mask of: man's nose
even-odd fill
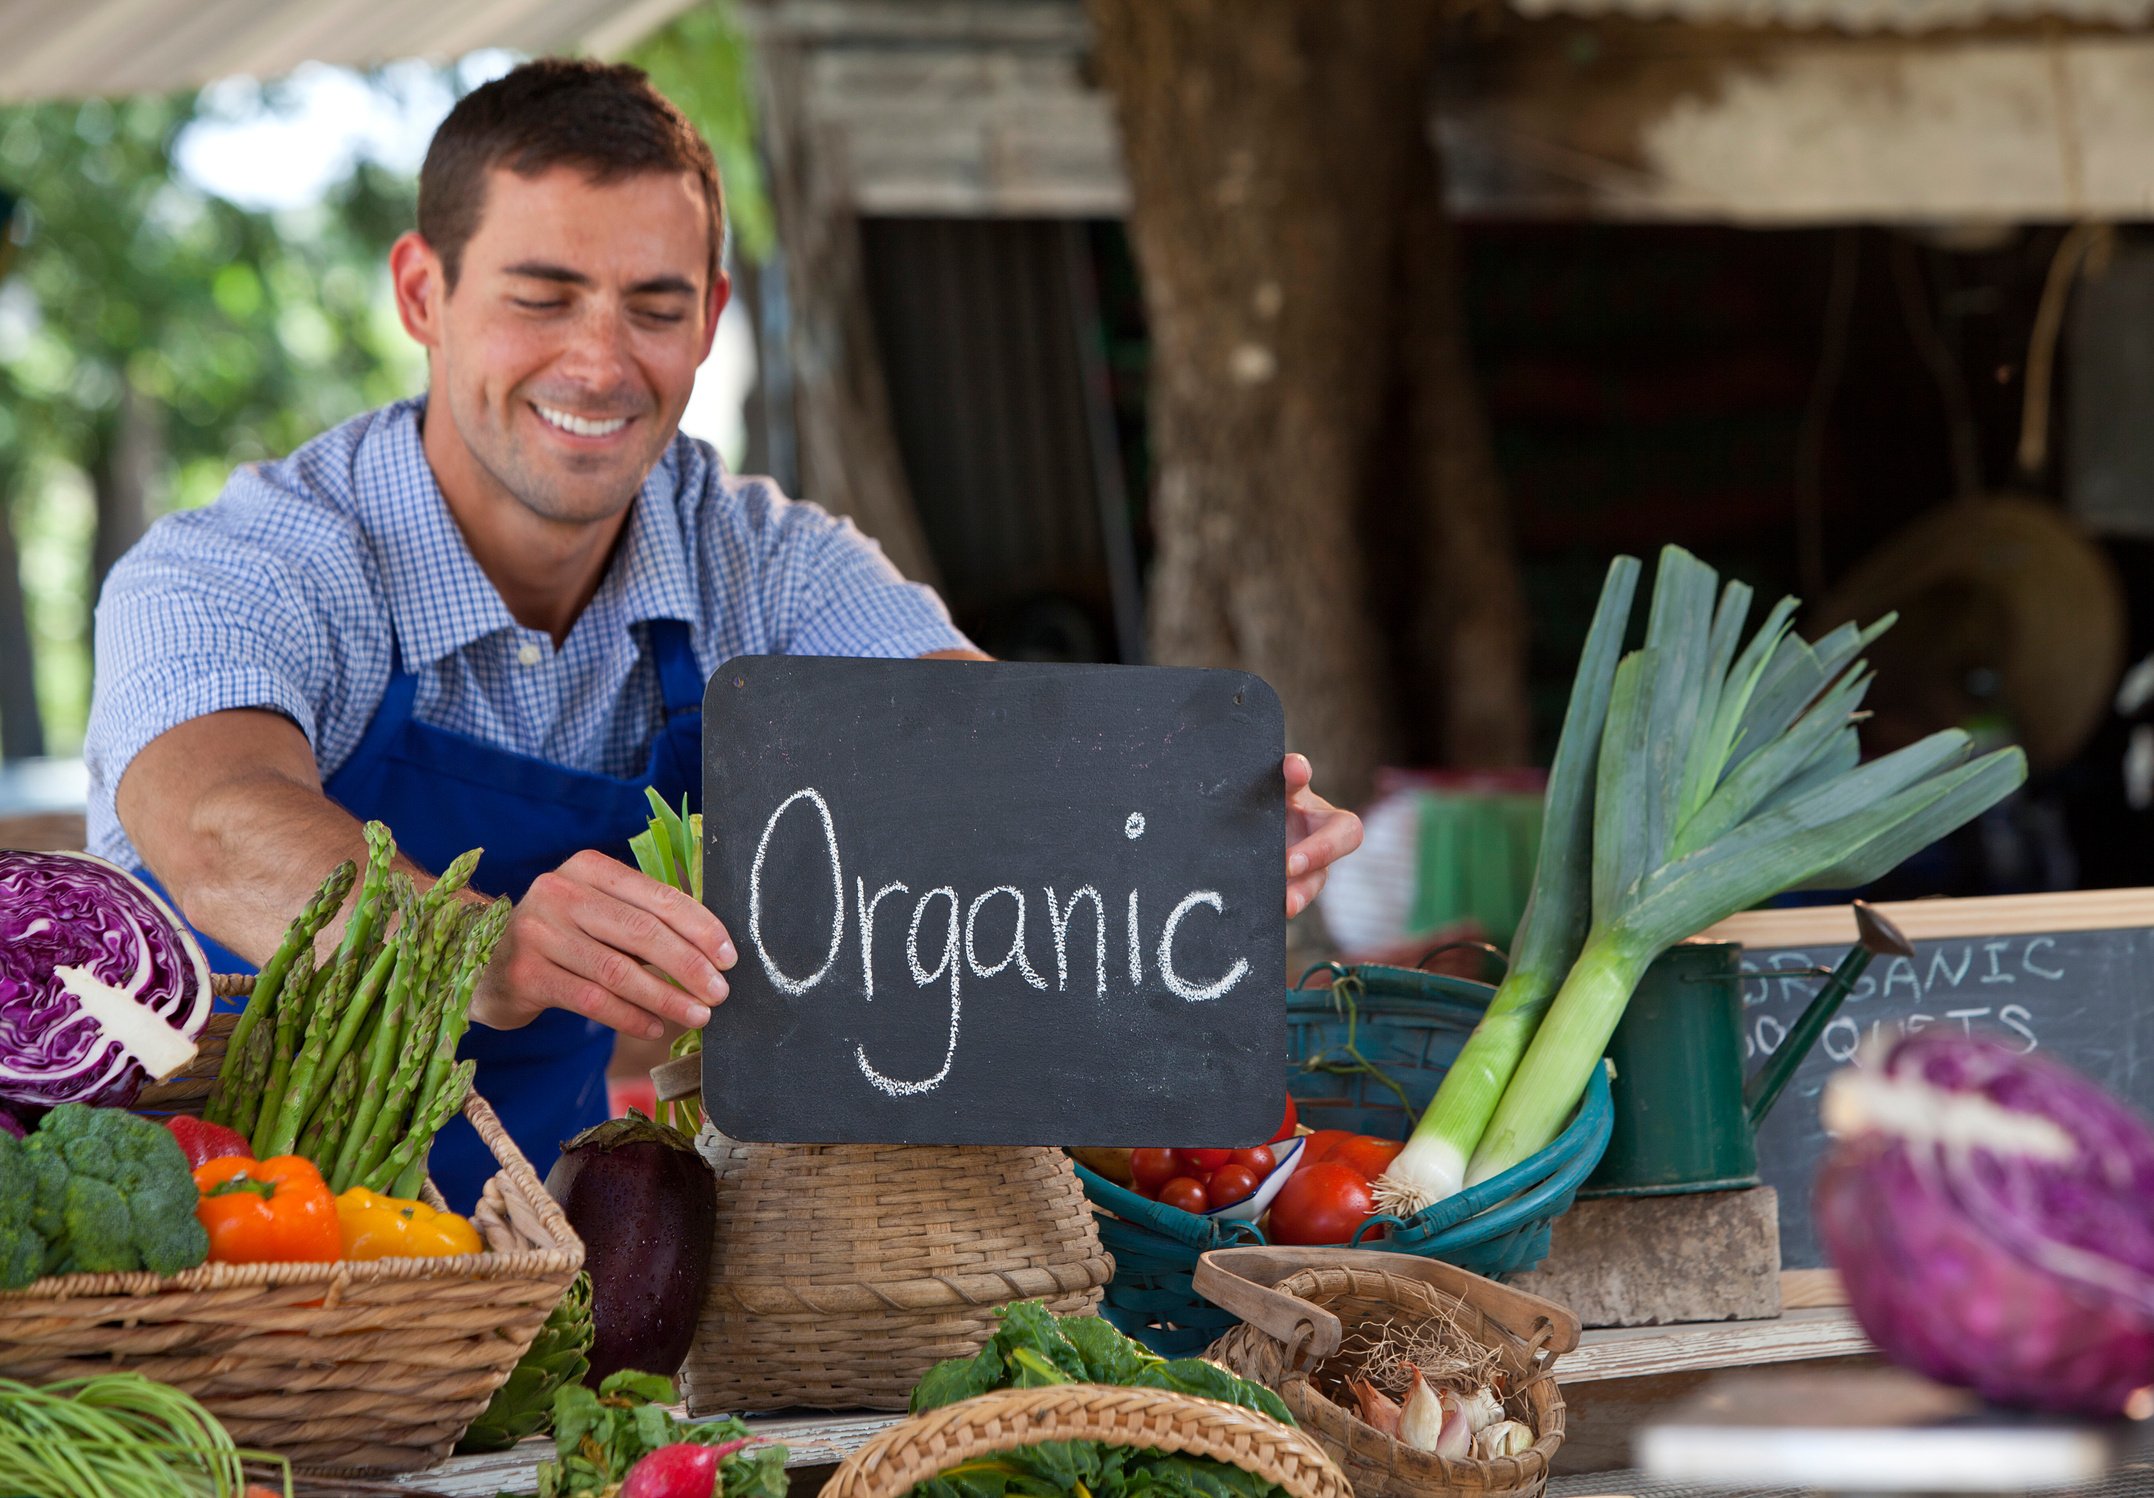
[[[575,320],[558,365],[562,372],[599,391],[612,391],[626,382],[631,365],[627,345],[628,331],[626,314],[622,310],[599,304],[587,306]]]

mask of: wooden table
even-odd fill
[[[1714,1371],[1767,1364],[1864,1357],[1873,1351],[1844,1308],[1795,1309],[1772,1321],[1590,1331],[1558,1367],[1573,1430],[1560,1465],[1566,1471],[1592,1471],[1628,1463],[1628,1434],[1641,1413],[1658,1413]],[[855,1414],[834,1413],[751,1417],[747,1422],[758,1437],[788,1446],[788,1467],[824,1466],[835,1462],[902,1417],[893,1413]],[[481,1457],[460,1457],[407,1480],[407,1486],[460,1498],[493,1498],[498,1491],[533,1491],[536,1463],[552,1453],[550,1441],[529,1441],[511,1452]]]

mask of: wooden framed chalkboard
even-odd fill
[[[1271,1137],[1285,1106],[1284,715],[1262,679],[1229,670],[751,656],[726,663],[707,685],[704,718],[705,898],[740,948],[730,993],[704,1032],[703,1100],[716,1126],[735,1139],[791,1143],[1252,1144]]]
[[[1874,1035],[1933,1025],[1982,1026],[2024,1047],[2053,1053],[2148,1111],[2154,1111],[2154,889],[2135,888],[2061,894],[1889,903],[1876,906],[1916,945],[1914,958],[1879,956],[1861,978],[1757,1136],[1760,1174],[1780,1195],[1782,1263],[1790,1269],[1825,1264],[1808,1211],[1810,1186],[1830,1143],[1818,1117],[1819,1097],[1832,1069],[1858,1062],[1860,1046]],[[1742,944],[1745,1055],[1753,1066],[1776,1049],[1818,986],[1816,978],[1773,977],[1776,972],[1832,964],[1856,938],[1852,910],[1843,905],[1753,912],[1733,917],[1702,934]]]

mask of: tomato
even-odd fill
[[[1193,1213],[1203,1213],[1208,1207],[1205,1184],[1189,1176],[1179,1176],[1164,1184],[1158,1192],[1155,1199],[1164,1205]]]
[[[1205,1187],[1208,1206],[1212,1209],[1217,1209],[1243,1200],[1255,1193],[1260,1183],[1259,1175],[1245,1165],[1229,1163],[1213,1173]]]
[[[1298,1127],[1298,1108],[1290,1092],[1286,1098],[1285,1114],[1281,1126],[1269,1142],[1276,1143],[1294,1137]]]
[[[1276,1165],[1275,1153],[1267,1146],[1257,1146],[1234,1151],[1230,1164],[1246,1167],[1260,1180],[1269,1175]]]
[[[1207,1174],[1228,1163],[1233,1153],[1231,1149],[1217,1148],[1184,1148],[1175,1152],[1191,1173]]]
[[[1155,1198],[1159,1189],[1183,1171],[1172,1149],[1158,1148],[1136,1148],[1131,1153],[1131,1168],[1136,1190],[1141,1194]]]
[[[1403,1143],[1375,1136],[1354,1134],[1341,1130],[1320,1130],[1308,1137],[1304,1145],[1304,1165],[1327,1162],[1341,1163],[1356,1171],[1369,1181],[1380,1177],[1404,1147]]]
[[[1269,1237],[1273,1243],[1293,1245],[1344,1244],[1362,1224],[1376,1212],[1370,1183],[1350,1166],[1336,1161],[1302,1164],[1284,1184],[1271,1203]]]

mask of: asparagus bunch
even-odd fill
[[[230,1041],[208,1114],[246,1135],[257,1157],[299,1152],[319,1165],[336,1191],[356,1185],[404,1196],[417,1195],[434,1134],[461,1106],[471,1084],[472,1064],[456,1062],[474,988],[506,926],[511,902],[460,900],[481,852],[463,853],[423,894],[391,867],[396,847],[386,826],[369,822],[365,874],[349,860],[330,875],[292,924],[272,961],[265,965]],[[357,884],[353,911],[335,950],[318,956],[316,943]]]

